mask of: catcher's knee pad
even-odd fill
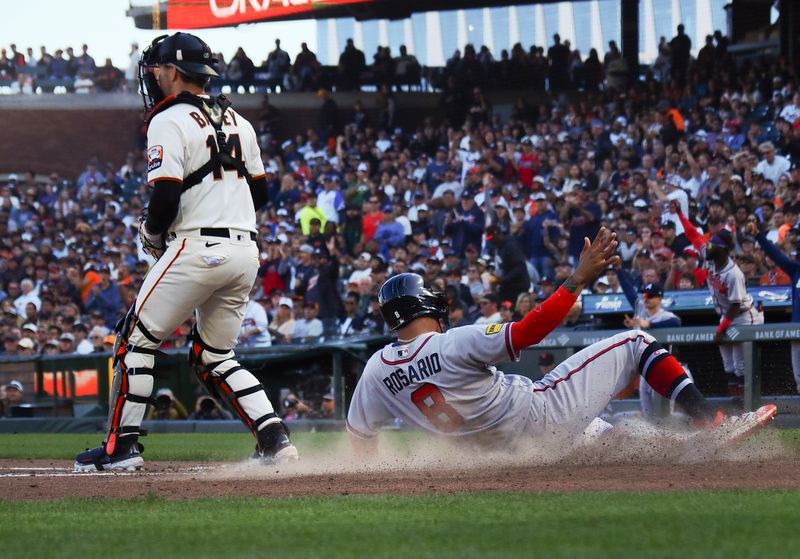
[[[241,365],[235,358],[233,351],[214,348],[203,342],[195,330],[192,337],[192,344],[190,352],[190,362],[199,378],[212,394],[219,398],[224,399],[254,434],[267,425],[280,422],[262,386],[255,376]]]

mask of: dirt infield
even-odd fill
[[[69,464],[62,461],[0,460],[0,495],[10,500],[43,500],[67,497],[131,498],[152,495],[175,499],[232,496],[281,497],[362,494],[418,494],[490,491],[548,492],[617,490],[628,491],[651,491],[750,488],[800,488],[800,459],[771,459],[752,462],[714,462],[668,465],[648,464],[554,465],[543,468],[536,467],[506,466],[495,469],[432,469],[425,471],[348,472],[324,474],[295,474],[289,468],[280,470],[229,463],[198,464],[149,462],[145,471],[129,473],[72,474]]]
[[[71,460],[0,460],[0,498],[14,500],[43,500],[67,497],[133,498],[153,495],[173,499],[233,496],[281,497],[363,494],[418,494],[490,491],[534,492],[706,490],[711,489],[800,489],[800,455],[795,446],[789,447],[770,429],[732,449],[728,444],[709,453],[709,440],[675,434],[667,436],[645,425],[628,424],[620,437],[608,437],[577,445],[555,444],[548,446],[541,441],[524,448],[480,452],[422,439],[413,445],[381,447],[380,457],[367,464],[355,461],[349,443],[303,451],[301,461],[290,466],[267,466],[252,461],[199,463],[150,461],[145,451],[145,469],[135,472],[74,473]]]

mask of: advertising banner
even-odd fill
[[[195,29],[219,27],[291,17],[300,17],[313,11],[341,5],[375,2],[373,0],[169,0],[167,6],[167,29]]]

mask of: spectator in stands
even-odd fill
[[[91,287],[86,303],[86,308],[91,311],[99,311],[101,314],[106,327],[111,328],[115,325],[118,317],[124,312],[119,287],[115,281],[111,280],[109,267],[105,265],[100,265],[97,270],[100,275],[100,282]]]
[[[331,237],[321,249],[315,249],[315,269],[317,276],[312,281],[314,285],[308,290],[307,299],[316,303],[319,318],[323,325],[323,333],[326,337],[335,335],[338,317],[342,315],[344,310],[339,287],[339,278],[340,268],[339,251],[334,237]]]
[[[101,338],[101,345],[98,350],[97,347],[94,352],[104,352],[108,353],[113,351],[114,346],[116,342],[116,335],[112,334],[108,334]]]
[[[75,352],[75,339],[73,335],[65,332],[66,333],[62,333],[58,339],[58,348],[57,352],[61,354],[71,354]]]
[[[45,46],[40,46],[40,53],[39,58],[37,64],[39,66],[49,67],[50,63],[53,58],[47,51]],[[138,62],[138,57],[137,60]]]
[[[14,306],[18,316],[25,317],[26,315],[26,308],[29,303],[31,303],[35,306],[37,310],[41,307],[41,300],[39,297],[39,291],[35,286],[33,280],[26,278],[19,283],[19,287],[21,291],[20,295],[14,299]],[[10,287],[10,292],[14,292],[13,285],[12,283]]]
[[[343,302],[344,308],[344,313],[338,324],[337,334],[341,337],[347,337],[360,333],[360,322],[358,315],[358,311],[359,297],[357,292],[348,292]]]
[[[292,337],[293,341],[301,343],[312,343],[318,341],[322,337],[324,329],[321,321],[317,318],[318,310],[318,303],[311,301],[306,301],[303,305],[303,317],[295,322]]]
[[[714,39],[712,35],[706,35],[705,40],[705,45],[699,50],[697,58],[697,64],[706,72],[711,72],[715,64],[715,60],[717,55],[716,48],[714,44]]]
[[[189,415],[189,419],[194,420],[224,420],[233,419],[232,414],[228,411],[220,406],[214,399],[209,396],[204,395],[197,398],[193,412]]]
[[[273,342],[277,344],[284,343],[290,343],[292,339],[294,331],[295,323],[293,312],[294,305],[292,299],[288,297],[281,297],[279,300],[278,308],[274,319],[269,326],[269,330],[272,336]]]
[[[405,240],[405,235],[403,227],[399,222],[395,220],[394,210],[391,205],[387,205],[383,209],[381,221],[376,230],[373,239],[378,242],[380,252],[387,260],[392,249],[403,245]]]
[[[269,87],[274,90],[276,86],[284,84],[284,76],[288,73],[290,66],[290,58],[287,52],[281,49],[280,44],[280,39],[275,38],[275,49],[270,52],[265,63],[267,71],[267,78]]]
[[[75,338],[75,352],[81,354],[90,354],[95,350],[91,340],[87,337],[88,331],[86,325],[79,322],[72,325],[72,333]]]
[[[256,285],[252,291],[250,298],[246,306],[238,341],[238,345],[242,347],[267,347],[271,345],[271,337],[269,333],[269,323],[266,311],[261,302],[263,297],[255,298],[260,286]]]
[[[482,244],[481,240],[484,227],[484,213],[476,206],[473,192],[465,190],[462,194],[460,204],[447,212],[445,220],[445,233],[453,237],[452,246],[458,255],[463,257],[467,246],[471,244],[478,246]]]
[[[229,61],[226,73],[226,77],[234,88],[241,85],[246,86],[251,84],[253,80],[255,71],[255,66],[251,59],[246,54],[243,48],[239,47],[230,61]]]
[[[85,43],[82,46],[82,54],[77,57],[79,71],[81,70],[85,71],[88,76],[92,76],[94,73],[96,68],[96,64],[94,59],[88,52],[88,47]]]
[[[63,50],[57,49],[55,52],[55,56],[48,62],[48,74],[51,80],[64,80],[70,77],[68,61],[64,59]]]
[[[78,73],[76,78],[73,83],[73,87],[76,93],[81,94],[95,93],[95,86],[94,82],[91,78],[88,70],[81,68]]]
[[[171,389],[167,388],[161,388],[156,391],[155,405],[150,407],[146,417],[149,420],[180,420],[187,419],[189,415],[182,403],[175,397]]]
[[[774,184],[778,183],[781,176],[790,170],[791,164],[787,158],[776,154],[776,150],[775,145],[771,142],[764,142],[758,146],[763,158],[753,170]]]
[[[500,299],[504,301],[516,301],[519,294],[530,290],[531,282],[523,252],[514,237],[505,235],[497,225],[490,225],[486,230],[486,238],[495,255],[496,265],[496,291]]]
[[[385,85],[390,85],[394,74],[394,62],[391,55],[391,51],[389,47],[384,47],[379,45],[373,58],[373,63],[372,67],[375,80],[380,86]]]
[[[399,56],[394,60],[395,76],[395,81],[400,85],[408,84],[412,85],[419,80],[421,67],[416,57],[408,53],[406,45],[399,46]]]
[[[339,79],[339,87],[345,91],[350,91],[356,89],[360,86],[361,75],[366,68],[365,54],[354,45],[353,39],[348,38],[344,50],[340,56],[338,65]]]
[[[305,91],[314,89],[319,68],[319,64],[315,55],[308,47],[306,42],[301,42],[301,52],[296,56],[293,68],[296,73],[300,88]]]
[[[4,386],[4,395],[1,408],[3,409],[6,417],[10,417],[14,415],[14,408],[24,403],[24,388],[22,383],[18,380],[11,380],[8,384]]]
[[[297,220],[300,226],[302,233],[307,236],[310,234],[311,226],[311,221],[315,219],[319,221],[320,228],[324,225],[327,220],[325,213],[322,208],[317,205],[318,197],[316,192],[312,190],[305,195],[305,204],[299,213]]]
[[[670,41],[671,65],[672,77],[682,86],[685,82],[691,56],[691,40],[685,33],[685,28],[683,24],[677,25],[677,35]]]
[[[114,67],[110,58],[106,58],[104,65],[96,68],[94,75],[94,83],[99,91],[108,92],[117,91],[120,87],[123,76],[123,72],[115,67]]]
[[[14,79],[16,72],[13,60],[7,56],[6,49],[0,49],[0,79],[6,80],[10,79]]]
[[[681,326],[681,320],[673,313],[662,309],[663,289],[659,284],[651,283],[645,284],[640,291],[642,298],[637,297],[631,278],[626,270],[620,269],[617,275],[624,294],[634,311],[633,316],[625,315],[624,324],[626,328],[638,328],[645,329],[671,327]]]
[[[68,78],[74,79],[79,71],[80,63],[78,57],[75,55],[74,50],[71,46],[67,46],[65,53],[65,58],[67,62],[68,72]]]
[[[612,51],[606,67],[606,78],[605,80],[607,88],[618,91],[622,91],[626,86],[629,78],[628,74],[630,70],[626,60],[619,51]]]
[[[19,340],[18,345],[18,355],[23,357],[28,356],[32,356],[36,354],[36,345],[32,338],[24,337]]]
[[[488,324],[499,323],[501,319],[499,308],[499,298],[493,293],[486,293],[480,298],[479,305],[480,316],[475,320],[474,324]]]
[[[570,49],[566,45],[561,43],[561,39],[559,34],[554,34],[553,39],[554,44],[548,49],[547,56],[549,64],[549,74],[550,86],[553,91],[560,91],[567,88],[568,82]]]

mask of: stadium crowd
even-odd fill
[[[736,63],[710,38],[714,56],[701,54],[682,66],[664,43],[664,64],[630,87],[608,85],[532,107],[521,96],[506,120],[496,115],[479,85],[442,91],[442,112],[412,130],[395,121],[391,104],[374,120],[358,105],[352,121],[342,123],[334,100],[324,91],[319,127],[293,138],[276,138],[266,129],[260,130],[269,186],[269,204],[257,217],[262,263],[240,334],[242,347],[304,342],[385,331],[375,297],[377,288],[392,274],[415,270],[448,296],[451,325],[514,320],[548,296],[572,271],[584,240],[604,225],[618,233],[623,266],[600,277],[591,290],[598,293],[644,291],[653,306],[663,289],[701,289],[707,280],[702,257],[688,242],[679,214],[686,216],[708,237],[728,229],[735,257],[749,285],[787,285],[789,279],[744,229],[755,218],[770,239],[794,257],[800,199],[800,93],[796,71],[777,60]],[[0,187],[0,353],[7,356],[110,350],[112,328],[132,302],[151,263],[138,248],[136,229],[148,201],[143,154],[133,150],[121,161],[103,163],[92,157],[79,177],[52,175],[40,181],[31,173],[12,174]],[[592,322],[577,302],[564,326]],[[176,331],[166,347],[185,346],[189,321]],[[628,320],[647,328],[642,316]]]
[[[503,49],[497,58],[486,45],[477,50],[471,43],[454,51],[443,67],[423,68],[415,56],[409,53],[405,45],[400,45],[396,57],[390,47],[378,46],[370,64],[366,55],[349,38],[336,66],[323,66],[305,42],[293,61],[276,38],[275,47],[258,66],[241,47],[228,61],[221,52],[215,54],[219,79],[212,81],[212,90],[227,85],[234,89],[253,87],[260,91],[315,91],[322,88],[344,91],[358,90],[364,86],[395,88],[421,86],[423,76],[432,89],[443,91],[477,86],[486,89],[526,88],[535,91],[597,90],[604,86],[619,89],[638,68],[630,69],[615,41],[610,41],[602,59],[594,48],[585,56],[556,34],[550,47],[531,45],[527,51],[519,42],[511,50]],[[114,67],[109,58],[99,67],[84,43],[78,55],[71,46],[49,53],[43,45],[36,54],[31,46],[23,52],[13,43],[8,49],[0,49],[0,84],[7,83],[11,93],[30,94],[41,88],[50,91],[57,86],[79,93],[123,91],[137,91],[137,65],[140,54],[138,43],[131,43],[128,66],[122,69]],[[661,37],[658,56],[651,68],[660,82],[667,82],[673,78],[682,84],[691,62],[691,41],[680,24],[674,38],[668,42],[665,37]],[[728,39],[717,30],[698,52],[696,64],[706,70],[726,59]]]

